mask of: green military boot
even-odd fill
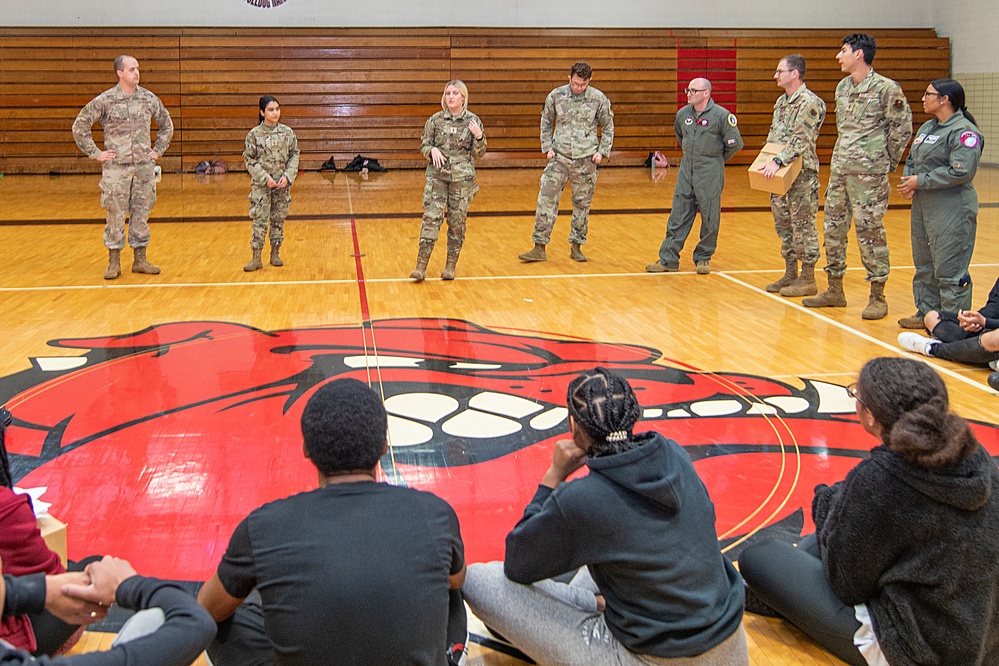
[[[104,275],[104,279],[111,280],[118,278],[121,274],[120,257],[121,250],[109,248],[109,264]]]
[[[888,308],[884,292],[885,283],[881,282],[872,282],[870,292],[869,303],[862,312],[862,318],[866,320],[878,320],[884,318],[888,312]]]
[[[785,274],[781,278],[774,282],[766,285],[765,290],[771,293],[778,293],[785,287],[790,286],[798,276],[798,271],[797,260],[793,258],[785,258],[786,266]],[[813,294],[818,292],[812,292]]]
[[[410,278],[418,282],[424,281],[426,277],[426,270],[435,242],[433,241],[421,240],[418,253],[418,258],[416,268],[410,273]]]
[[[581,251],[580,243],[573,242],[570,246],[570,256],[572,260],[579,262],[586,262],[587,258]]]
[[[843,289],[843,277],[828,276],[828,289],[816,297],[803,299],[802,306],[815,308],[824,307],[846,307],[847,303]]]
[[[272,243],[270,247],[270,263],[272,266],[279,267],[284,265],[284,263],[279,256],[280,246]]]
[[[250,262],[244,266],[243,271],[250,272],[262,269],[263,265],[261,260],[262,248],[252,248],[252,258]]]
[[[441,275],[442,280],[449,281],[455,279],[455,272],[456,266],[459,256],[459,252],[449,249],[447,255],[445,267]]]
[[[147,261],[146,254],[146,247],[137,247],[133,249],[134,257],[131,272],[136,273],[155,275],[160,273],[160,268]]]
[[[547,260],[546,253],[545,244],[535,243],[534,247],[531,251],[519,255],[518,257],[521,261],[528,262],[542,262]]]
[[[812,296],[818,293],[817,286],[814,276],[814,265],[807,265],[803,264],[801,268],[801,273],[791,284],[780,289],[779,294],[785,297]]]

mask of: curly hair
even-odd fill
[[[384,449],[387,433],[387,415],[383,404],[377,393],[360,381],[344,377],[324,385],[308,400],[301,418],[301,423],[306,455],[324,476],[371,470],[378,463]]]
[[[621,452],[635,447],[632,431],[641,413],[641,409],[633,390],[625,378],[603,367],[599,367],[580,375],[570,382],[567,391],[567,403],[569,412],[577,424],[590,436],[592,443],[588,453],[594,457]]]
[[[881,440],[888,448],[909,462],[927,469],[934,469],[968,460],[980,446],[965,420],[949,410],[949,401],[947,389],[941,377],[928,364],[910,359],[881,357],[873,359],[863,366],[857,384],[860,402],[869,410],[882,429]]]

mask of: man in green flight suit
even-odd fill
[[[816,297],[803,299],[802,304],[807,307],[845,307],[847,303],[842,285],[846,267],[846,249],[851,213],[855,221],[858,245],[870,287],[869,301],[862,313],[863,319],[876,320],[885,317],[888,311],[884,288],[890,270],[889,253],[882,219],[887,210],[890,190],[889,176],[898,166],[912,133],[912,114],[904,93],[896,82],[876,73],[871,66],[876,50],[875,39],[863,33],[854,33],[843,38],[841,49],[836,57],[847,76],[838,83],[835,93],[838,136],[833,153],[824,210],[824,244],[827,262],[828,289]]]
[[[546,261],[546,248],[557,216],[559,202],[566,184],[571,182],[573,207],[570,237],[570,257],[579,263],[588,260],[579,247],[587,241],[588,217],[597,178],[597,166],[610,155],[614,132],[613,114],[609,100],[602,92],[589,86],[593,71],[586,62],[577,62],[571,67],[568,84],[552,90],[546,99],[541,119],[541,148],[549,160],[541,178],[533,236],[534,248],[518,256],[522,262]],[[598,124],[601,133],[598,141]]]
[[[720,221],[720,199],[724,184],[724,163],[744,147],[743,140],[737,126],[737,117],[711,99],[712,85],[706,78],[694,78],[685,90],[689,102],[675,115],[674,130],[683,152],[665,237],[661,245],[658,262],[645,266],[648,273],[673,272],[679,270],[679,254],[691,230],[697,211],[701,211],[700,239],[693,252],[697,274],[706,274],[710,272],[709,260],[716,250]]]

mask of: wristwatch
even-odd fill
[[[780,167],[786,166],[780,158],[775,156],[772,160],[773,161]]]

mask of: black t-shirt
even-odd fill
[[[250,513],[237,527],[217,571],[221,583],[232,597],[244,598],[256,587],[261,594],[267,635],[275,645],[278,664],[425,664],[435,666],[445,663],[449,578],[464,567],[464,552],[456,514],[446,502],[433,494],[371,481],[333,484],[267,504]]]

